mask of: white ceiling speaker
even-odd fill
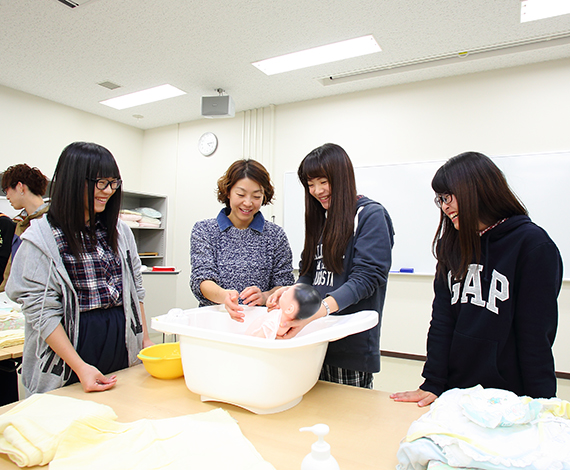
[[[219,96],[203,96],[201,99],[201,115],[207,118],[230,118],[235,116],[235,105],[233,99],[228,95],[221,95],[225,92],[221,88],[217,89]]]

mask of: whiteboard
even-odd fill
[[[434,274],[436,262],[431,252],[431,246],[439,221],[439,210],[433,202],[434,193],[431,187],[431,181],[436,171],[445,161],[436,161],[362,167],[355,167],[357,192],[381,203],[391,216],[395,230],[392,269],[413,268],[416,274]],[[490,157],[505,174],[509,184],[525,205],[533,222],[545,229],[559,248],[565,266],[570,264],[570,152],[535,154]],[[293,251],[294,267],[298,266],[304,242],[304,190],[296,174],[291,172],[284,175],[284,227]],[[569,270],[565,270],[564,279],[570,279]]]

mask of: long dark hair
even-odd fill
[[[343,257],[349,241],[353,233],[357,199],[355,178],[352,162],[343,148],[335,144],[327,143],[310,152],[302,161],[298,170],[298,176],[305,189],[305,243],[301,258],[301,275],[307,274],[311,270],[318,243],[322,234],[323,248],[323,262],[327,269],[335,273],[341,273],[343,269]],[[308,182],[311,178],[327,178],[331,193],[328,214],[317,199],[310,194]]]
[[[441,211],[439,225],[432,246],[432,250],[438,261],[437,275],[445,276],[449,269],[456,279],[463,279],[470,263],[480,258],[481,250],[479,231],[479,223],[489,226],[504,218],[516,215],[528,215],[526,208],[510,188],[503,173],[488,156],[476,152],[465,152],[449,159],[436,173],[432,181],[432,188],[436,193],[454,195],[458,205],[459,230],[455,229],[451,220]]]
[[[94,210],[94,202],[95,180],[99,178],[115,178],[120,179],[120,173],[116,162],[109,150],[97,144],[82,142],[75,142],[65,147],[60,156],[54,174],[50,191],[51,204],[47,216],[51,224],[60,228],[63,232],[72,254],[77,257],[80,253],[84,252],[83,240],[95,240],[96,222],[98,218],[107,229],[107,241],[112,250],[117,252],[118,242],[117,222],[121,204],[122,191],[120,186],[107,202],[105,210],[96,217]],[[85,193],[87,197],[89,211],[89,226],[85,222]]]

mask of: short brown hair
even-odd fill
[[[18,164],[9,167],[3,174],[1,183],[2,189],[15,188],[19,181],[20,182],[28,186],[29,190],[35,195],[44,196],[47,188],[48,181],[46,176],[36,167],[32,168],[26,164]]]
[[[224,204],[229,208],[229,194],[233,186],[240,180],[246,178],[254,181],[262,187],[263,191],[263,201],[262,205],[266,205],[271,203],[274,195],[274,188],[271,182],[270,175],[262,164],[255,160],[249,159],[241,159],[234,162],[217,182],[217,197],[218,201]]]

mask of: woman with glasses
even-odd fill
[[[433,244],[434,253],[438,261],[434,286],[435,296],[427,344],[427,360],[422,373],[425,380],[417,391],[392,394],[394,400],[417,402],[420,407],[430,404],[443,392],[452,388],[468,388],[479,384],[484,387],[509,390],[520,396],[526,395],[536,398],[550,398],[556,395],[556,381],[552,348],[557,328],[558,314],[557,300],[562,280],[562,261],[557,247],[544,230],[532,223],[524,206],[510,189],[502,172],[487,156],[474,152],[466,152],[450,159],[437,171],[432,181],[432,187],[436,194],[435,202],[441,210],[440,222]]]
[[[299,282],[311,285],[316,288],[322,299],[322,304],[318,312],[308,319],[291,321],[281,326],[290,328],[281,338],[292,338],[311,321],[330,314],[341,315],[367,310],[376,310],[381,318],[375,328],[329,343],[320,379],[323,380],[372,389],[373,373],[380,371],[380,325],[390,266],[394,233],[390,216],[382,205],[363,196],[357,195],[354,171],[351,161],[344,149],[335,144],[328,143],[311,151],[302,161],[298,170],[298,176],[305,189],[305,242],[301,258]],[[275,308],[284,290],[280,289],[269,299],[268,308]]]
[[[11,299],[20,303],[26,319],[22,380],[27,394],[46,392],[80,380],[85,392],[108,390],[116,384],[116,377],[106,375],[136,363],[139,350],[151,344],[146,327],[143,304],[144,292],[137,249],[132,232],[118,217],[121,201],[121,181],[118,166],[112,154],[105,148],[93,143],[76,142],[66,146],[59,158],[50,190],[51,204],[46,216],[33,224],[22,236],[22,243],[15,257],[6,290]]]
[[[292,255],[287,237],[283,229],[274,223],[266,221],[260,211],[261,206],[272,202],[274,191],[269,174],[262,164],[254,160],[242,159],[233,163],[218,181],[217,190],[218,201],[225,205],[216,218],[199,221],[194,225],[191,235],[191,260],[192,268],[190,286],[201,306],[222,304],[233,319],[240,322],[244,321],[244,305],[263,306],[270,294],[280,287],[293,284]]]
[[[1,184],[3,193],[10,202],[14,209],[23,211],[15,218],[17,223],[14,232],[16,236],[13,240],[4,240],[4,243],[11,243],[11,251],[12,257],[18,249],[22,233],[30,226],[31,220],[42,217],[47,211],[50,205],[42,200],[48,184],[47,177],[37,168],[32,168],[26,164],[18,164],[9,167],[3,174]],[[3,292],[10,272],[11,259],[9,259],[5,266],[3,281],[0,285],[0,292]]]

